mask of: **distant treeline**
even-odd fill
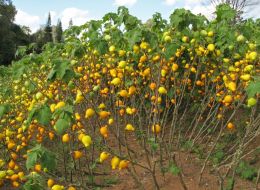
[[[39,53],[41,52],[43,45],[49,42],[59,43],[63,41],[62,32],[63,34],[62,24],[60,20],[58,20],[57,25],[52,25],[50,13],[48,16],[47,23],[37,31],[32,34],[30,28],[26,26],[21,26],[14,23],[15,17],[17,11],[11,0],[0,0],[0,59],[0,65],[6,65],[11,64],[12,60],[17,59],[16,52],[19,46],[26,46],[32,43],[28,51]]]

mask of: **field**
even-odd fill
[[[32,46],[18,49],[17,56],[22,58],[8,66],[0,66],[0,189],[42,190],[46,189],[57,190],[79,190],[92,189],[117,190],[121,189],[208,190],[251,190],[260,188],[260,107],[259,103],[260,91],[260,20],[249,19],[242,22],[237,22],[235,10],[224,4],[217,7],[215,19],[210,21],[201,15],[195,15],[184,9],[176,9],[171,15],[168,21],[163,19],[159,13],[155,13],[148,22],[142,23],[137,17],[130,15],[127,8],[119,7],[117,13],[108,13],[100,20],[92,20],[81,26],[73,26],[64,32],[64,43],[47,43],[40,54],[35,53]]]

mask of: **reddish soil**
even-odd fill
[[[181,153],[179,158],[177,160],[178,164],[182,166],[184,176],[184,180],[188,190],[219,190],[218,176],[207,169],[205,171],[202,178],[201,185],[198,185],[199,181],[199,176],[201,168],[201,162],[194,156],[191,157],[189,153]],[[131,176],[127,171],[121,172],[116,171],[112,174],[118,177],[119,180],[117,184],[111,186],[103,189],[107,190],[132,190],[139,189],[138,185],[135,182]],[[157,177],[159,184],[161,190],[183,190],[179,177],[168,173],[163,177],[158,170],[156,178]],[[136,167],[137,171],[142,183],[144,184],[144,190],[153,190],[154,188],[152,177],[140,167]],[[249,181],[244,180],[236,178],[236,182],[235,185],[234,190],[255,190],[255,184]],[[257,188],[260,189],[260,183]]]
[[[187,152],[180,152],[176,158],[177,165],[182,169],[183,175],[183,179],[186,185],[188,190],[220,190],[219,178],[216,173],[210,170],[210,166],[206,167],[204,171],[202,179],[199,186],[199,177],[203,162],[199,160],[197,156],[191,153]],[[117,177],[118,181],[114,184],[109,187],[102,188],[105,190],[133,190],[140,189],[140,187],[126,170],[120,171],[117,170],[112,172],[111,176]],[[160,187],[160,190],[183,190],[179,177],[174,175],[170,173],[166,173],[164,177],[162,175],[159,168],[157,168],[156,177]],[[141,182],[144,186],[144,190],[154,190],[155,188],[152,177],[148,171],[140,167],[136,166],[135,168]],[[247,180],[244,180],[236,176],[234,190],[260,190],[260,184],[258,184],[258,188],[256,188],[255,183]],[[138,151],[140,147],[136,142],[135,138],[130,136],[131,142],[131,148],[140,154],[138,154],[138,159],[143,165],[147,165],[144,155],[141,149]],[[108,144],[116,147],[113,141]]]

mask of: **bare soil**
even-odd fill
[[[199,183],[199,178],[201,167],[201,161],[196,158],[196,156],[192,156],[188,153],[182,152],[176,160],[181,167],[183,172],[184,177],[183,178],[188,189],[189,190],[219,190],[218,176],[207,168],[204,173],[200,186]],[[120,172],[116,171],[112,174],[117,176],[119,180],[118,183],[113,185],[109,187],[103,188],[106,190],[131,190],[140,189],[136,183],[127,171]],[[179,177],[167,172],[164,178],[160,173],[160,171],[158,171],[156,176],[158,180],[159,184],[161,190],[183,190]],[[145,172],[143,168],[137,167],[137,172],[140,177],[141,181],[144,185],[144,190],[154,190],[154,184],[152,178],[149,173]],[[256,190],[255,184],[249,181],[243,180],[237,178],[235,185],[234,190]],[[260,185],[258,185],[258,189],[260,189]]]
[[[199,177],[203,162],[199,159],[197,155],[186,151],[181,152],[177,153],[176,160],[177,164],[182,170],[184,183],[186,184],[187,190],[220,190],[220,186],[219,179],[218,175],[213,171],[211,171],[211,166],[206,166],[200,184],[199,183]],[[120,171],[116,170],[117,171],[112,171],[111,176],[119,180],[115,183],[109,187],[102,188],[105,190],[133,190],[140,189],[140,187],[132,177],[127,170]],[[158,182],[161,190],[184,190],[179,177],[167,172],[164,177],[160,171],[160,168],[155,168],[157,169],[156,176]],[[140,167],[136,166],[135,168],[139,178],[143,185],[145,190],[154,190],[155,188],[154,183],[152,177],[148,171]],[[242,179],[238,176],[236,176],[235,181],[234,190],[260,190],[260,184],[258,184],[258,188],[252,181]],[[137,160],[144,165],[147,165],[145,157],[143,153],[142,154],[142,149],[138,150],[140,147],[136,142],[135,138],[132,136],[128,139],[131,139],[131,148],[134,148],[135,152],[139,152],[138,159],[140,155],[140,159]],[[260,139],[252,143],[252,146],[257,147],[257,143]],[[258,162],[257,166],[260,165]],[[113,141],[109,143],[113,143]]]

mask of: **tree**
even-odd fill
[[[73,22],[72,17],[69,22],[69,28],[73,26]]]
[[[16,14],[17,12],[14,6],[13,5],[11,0],[0,0],[0,11],[1,19],[3,19],[5,17],[9,22],[13,22]]]
[[[0,0],[0,27],[0,64],[7,64],[11,62],[11,61],[14,57],[14,53],[16,49],[16,45],[14,40],[15,36],[15,34],[12,30],[12,27],[16,12],[16,10],[11,1],[9,0]]]
[[[45,43],[49,42],[53,42],[52,33],[51,17],[50,13],[49,12],[47,22],[45,27],[44,30],[44,41]]]
[[[32,42],[35,42],[36,44],[36,52],[39,53],[41,52],[41,49],[45,43],[45,34],[44,27],[42,27],[33,34],[32,35]]]
[[[30,43],[30,34],[24,32],[23,28],[22,28],[18,25],[17,24],[13,24],[12,27],[12,31],[15,33],[14,40],[16,44],[16,46],[22,46],[26,45]]]
[[[242,14],[248,11],[249,7],[252,10],[255,6],[259,4],[260,2],[259,0],[211,0],[211,3],[215,6],[219,5],[220,4],[227,4],[237,12],[237,20],[241,20]]]
[[[31,29],[27,26],[21,26],[21,28],[25,34],[30,35],[31,33]]]
[[[61,41],[62,43],[62,33],[63,35],[62,23],[60,19],[59,18],[57,23],[56,30],[56,42],[60,43]]]
[[[13,5],[11,0],[0,0],[0,53],[0,65],[2,64],[6,65],[11,63],[11,62],[15,57],[15,53],[19,45],[20,46],[24,46],[29,44],[30,42],[30,32],[27,27],[22,27],[14,23],[15,16],[17,12],[15,6]]]

